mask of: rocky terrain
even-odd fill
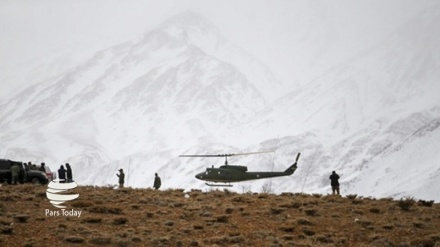
[[[314,194],[297,194],[286,192],[278,195],[263,193],[235,193],[226,189],[205,191],[198,190],[186,191],[179,189],[156,191],[149,189],[142,189],[83,186],[77,187],[73,192],[80,194],[78,199],[65,203],[66,209],[59,209],[51,205],[46,197],[47,186],[21,185],[1,185],[0,190],[0,246],[440,246],[440,204],[408,197],[397,200],[389,198],[363,198],[353,194],[341,196]]]

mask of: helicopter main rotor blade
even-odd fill
[[[180,155],[177,157],[220,157],[231,156],[228,154],[220,154],[216,155]]]
[[[272,153],[275,151],[260,151],[258,152],[254,152],[242,153],[230,154],[230,156],[235,156],[250,155],[258,154],[267,153]]]
[[[259,151],[261,152],[256,152],[242,153],[238,153],[222,154],[218,154],[214,155],[210,154],[205,154],[199,155],[201,154],[189,155],[179,155],[179,157],[227,157],[236,156],[249,155],[265,153],[270,153],[275,151]]]

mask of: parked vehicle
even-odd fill
[[[49,180],[49,182],[52,181],[57,178],[56,173],[57,172],[52,172],[50,168],[46,165],[44,166],[45,168],[45,172]],[[41,164],[39,168],[38,166],[38,169],[41,169]]]
[[[37,170],[25,169],[25,167],[22,162],[12,161],[13,160],[0,159],[0,183],[2,183],[6,182],[10,184],[12,180],[11,167],[16,164],[20,167],[19,181],[21,183],[29,182],[34,183],[47,184],[49,181],[48,176],[44,172]]]

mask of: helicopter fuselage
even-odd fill
[[[289,176],[293,174],[297,168],[297,162],[300,156],[300,152],[296,157],[295,162],[284,171],[272,172],[265,171],[257,172],[248,172],[246,166],[228,165],[228,161],[227,158],[232,156],[247,155],[257,154],[264,153],[273,152],[271,151],[263,151],[259,152],[244,153],[234,154],[222,154],[214,155],[206,154],[202,155],[198,154],[194,155],[180,155],[179,157],[225,157],[225,165],[221,166],[218,168],[207,168],[205,172],[199,173],[195,176],[197,179],[209,182],[226,183],[223,186],[231,186],[230,183],[235,182],[268,178],[284,176]],[[206,183],[207,185],[212,186],[221,186],[223,185],[215,185]]]
[[[195,176],[198,179],[205,181],[214,182],[218,182],[227,183],[244,181],[258,179],[268,178],[275,177],[292,175],[296,168],[296,164],[294,164],[285,171],[283,172],[248,172],[246,166],[239,166],[225,165],[218,168],[207,168],[205,172],[200,173]]]

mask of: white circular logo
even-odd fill
[[[52,205],[58,208],[66,208],[66,206],[62,205],[61,204],[67,201],[73,200],[79,197],[79,194],[64,194],[64,192],[66,192],[71,189],[76,188],[77,186],[76,182],[62,183],[57,183],[62,180],[54,180],[49,183],[48,188],[46,192],[46,195]]]

